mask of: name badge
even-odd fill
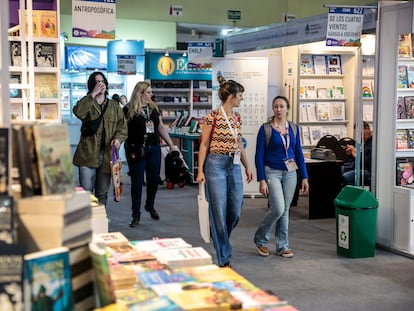
[[[292,158],[286,158],[284,161],[286,167],[289,172],[294,171],[298,169],[298,167],[294,159]]]
[[[154,133],[154,124],[152,120],[148,121],[146,121],[146,133]]]
[[[235,164],[239,165],[241,162],[241,150],[239,149],[237,149],[234,154],[233,163],[234,164]]]

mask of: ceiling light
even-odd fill
[[[182,56],[185,57],[187,56],[187,53],[185,52],[183,52]]]
[[[164,56],[168,57],[169,56],[169,52],[167,51],[166,50]]]

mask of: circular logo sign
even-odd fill
[[[174,72],[175,68],[175,66],[174,62],[170,57],[164,56],[159,59],[157,68],[158,68],[159,73],[164,76],[166,76],[170,75]]]

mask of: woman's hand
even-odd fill
[[[203,172],[200,170],[198,170],[198,173],[196,178],[196,182],[200,183],[204,183],[206,181],[205,178],[204,172]]]
[[[262,195],[267,196],[269,192],[268,190],[268,186],[266,182],[264,181],[266,180],[261,180],[259,183],[259,191]]]
[[[115,149],[119,149],[121,144],[120,143],[118,139],[114,139],[113,141],[112,139],[111,145],[113,145],[117,148]]]
[[[253,179],[253,174],[250,168],[251,167],[247,167],[245,170],[246,176],[246,180],[249,184]]]
[[[308,179],[302,179],[301,188],[301,190],[303,194],[307,194],[309,191],[309,186]]]

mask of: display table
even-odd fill
[[[334,200],[342,189],[341,168],[343,164],[343,161],[326,161],[309,159],[305,159],[306,164],[309,177],[309,219],[335,218],[335,211]]]
[[[190,171],[193,176],[192,181],[193,183],[197,175],[198,164],[198,160],[199,140],[200,134],[198,133],[191,134],[191,133],[174,132],[170,132],[169,135],[173,140],[175,144],[179,146],[181,153],[183,154],[184,160],[188,166]]]

